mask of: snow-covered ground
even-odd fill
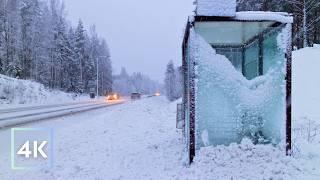
[[[9,148],[1,150],[1,179],[20,179],[24,177],[31,179],[95,179],[99,180],[106,179],[318,179],[320,172],[320,160],[319,156],[305,156],[299,155],[291,157],[286,157],[280,148],[264,145],[255,146],[248,140],[244,140],[241,145],[233,144],[228,147],[223,146],[203,148],[197,155],[194,163],[188,167],[184,164],[183,144],[181,138],[181,132],[175,129],[175,103],[169,103],[163,96],[145,99],[84,114],[65,118],[54,121],[43,122],[30,127],[52,127],[55,132],[55,164],[53,169],[43,169],[38,172],[30,171],[10,171],[9,144],[10,131],[0,132],[0,146]],[[302,151],[307,148],[314,148],[320,143],[313,142],[308,147],[298,146]],[[314,149],[315,153],[319,149]]]
[[[170,103],[163,97],[144,98],[138,101],[128,102],[124,104],[73,116],[31,125],[28,127],[50,127],[54,129],[55,151],[55,161],[53,169],[42,169],[38,171],[14,171],[10,169],[10,130],[0,131],[0,179],[9,180],[21,179],[25,178],[38,180],[47,179],[74,179],[78,180],[87,179],[101,180],[108,179],[194,179],[234,179],[238,180],[277,179],[291,180],[295,179],[318,180],[320,176],[320,114],[317,110],[320,106],[320,87],[317,77],[319,66],[320,48],[306,48],[293,53],[293,137],[294,151],[291,157],[285,156],[281,147],[274,147],[270,145],[253,145],[248,139],[244,139],[241,144],[232,144],[228,147],[224,146],[202,148],[197,154],[192,166],[186,166],[181,131],[175,129],[176,102]]]
[[[8,77],[0,74],[0,107],[11,105],[24,104],[41,104],[56,103],[67,102],[77,100],[84,100],[88,99],[88,95],[86,96],[79,96],[75,94],[65,93],[60,91],[56,91],[50,90],[46,88],[41,84],[33,81],[27,80],[21,80]]]
[[[42,170],[36,173],[32,171],[11,171],[8,150],[3,150],[1,160],[0,166],[2,179],[18,179],[26,176],[31,179],[166,179],[178,176],[177,168],[181,170],[184,169],[182,158],[182,154],[183,146],[180,138],[182,134],[175,129],[175,104],[169,104],[167,100],[163,97],[156,97],[128,103],[80,115],[65,118],[55,121],[49,121],[34,125],[31,127],[50,127],[54,129],[55,133],[55,167],[51,170]],[[0,133],[0,142],[6,142],[0,146],[10,148],[8,142],[10,135],[9,130]]]

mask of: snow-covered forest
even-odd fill
[[[276,11],[287,12],[292,13],[294,18],[293,29],[293,45],[298,48],[305,47],[310,47],[314,44],[320,44],[320,0],[237,0],[237,5],[238,11]]]
[[[147,76],[140,72],[136,72],[131,75],[128,74],[125,68],[122,68],[120,74],[118,75],[114,75],[113,78],[113,91],[118,92],[123,95],[129,95],[133,92],[136,92],[144,94],[153,94],[156,92],[162,91],[162,85],[157,82],[152,80]]]
[[[96,80],[96,72],[97,60],[99,64],[99,72],[100,92],[112,89],[112,70],[109,49],[106,41],[98,36],[94,25],[88,30],[84,29],[84,25],[80,20],[77,26],[73,27],[66,17],[65,5],[58,0],[0,0],[0,73],[11,77],[37,81],[52,89],[57,89],[69,92],[88,92],[93,80]]]

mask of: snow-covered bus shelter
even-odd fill
[[[264,12],[235,12],[235,6],[233,3],[234,10],[220,14],[211,13],[210,8],[202,8],[198,5],[195,16],[189,17],[183,42],[183,59],[182,64],[184,80],[184,92],[181,113],[186,149],[191,163],[198,149],[205,146],[228,145],[232,143],[240,143],[243,138],[250,138],[254,143],[282,145],[286,148],[287,154],[291,149],[291,25],[293,18],[286,13]]]

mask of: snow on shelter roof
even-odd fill
[[[219,18],[225,18],[228,20],[232,20],[251,21],[273,21],[283,23],[293,23],[293,17],[289,14],[285,12],[274,12],[256,11],[243,11],[239,12],[236,12],[234,17],[223,17],[219,16],[203,15],[197,14],[196,16],[200,16],[209,17],[209,19],[216,17]],[[195,20],[195,16],[190,16],[189,17],[189,22],[193,22]]]
[[[235,17],[233,18],[237,20],[238,20],[261,21],[261,20],[266,21],[274,21],[284,23],[293,23],[293,17],[287,13],[283,12],[273,12],[255,11],[244,11],[242,12],[237,12]]]
[[[196,0],[196,6],[197,4],[196,10],[196,14],[202,16],[216,16],[231,17],[235,16],[236,10],[236,0]]]

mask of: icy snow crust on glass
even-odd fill
[[[197,15],[201,16],[220,16],[231,17],[235,16],[236,12],[236,0],[197,0]]]
[[[284,61],[279,61],[270,69],[266,75],[258,77],[249,81],[242,74],[236,70],[229,60],[223,55],[216,54],[215,50],[199,35],[192,29],[190,35],[189,43],[190,57],[195,63],[196,83],[196,143],[197,148],[208,144],[213,145],[223,144],[227,145],[233,142],[240,142],[243,137],[247,136],[253,138],[258,133],[262,131],[264,137],[273,142],[277,143],[282,139],[285,115],[285,91],[282,90],[285,86],[283,67],[284,67]],[[207,135],[208,139],[202,139],[203,134]],[[258,139],[258,141],[266,139]]]

